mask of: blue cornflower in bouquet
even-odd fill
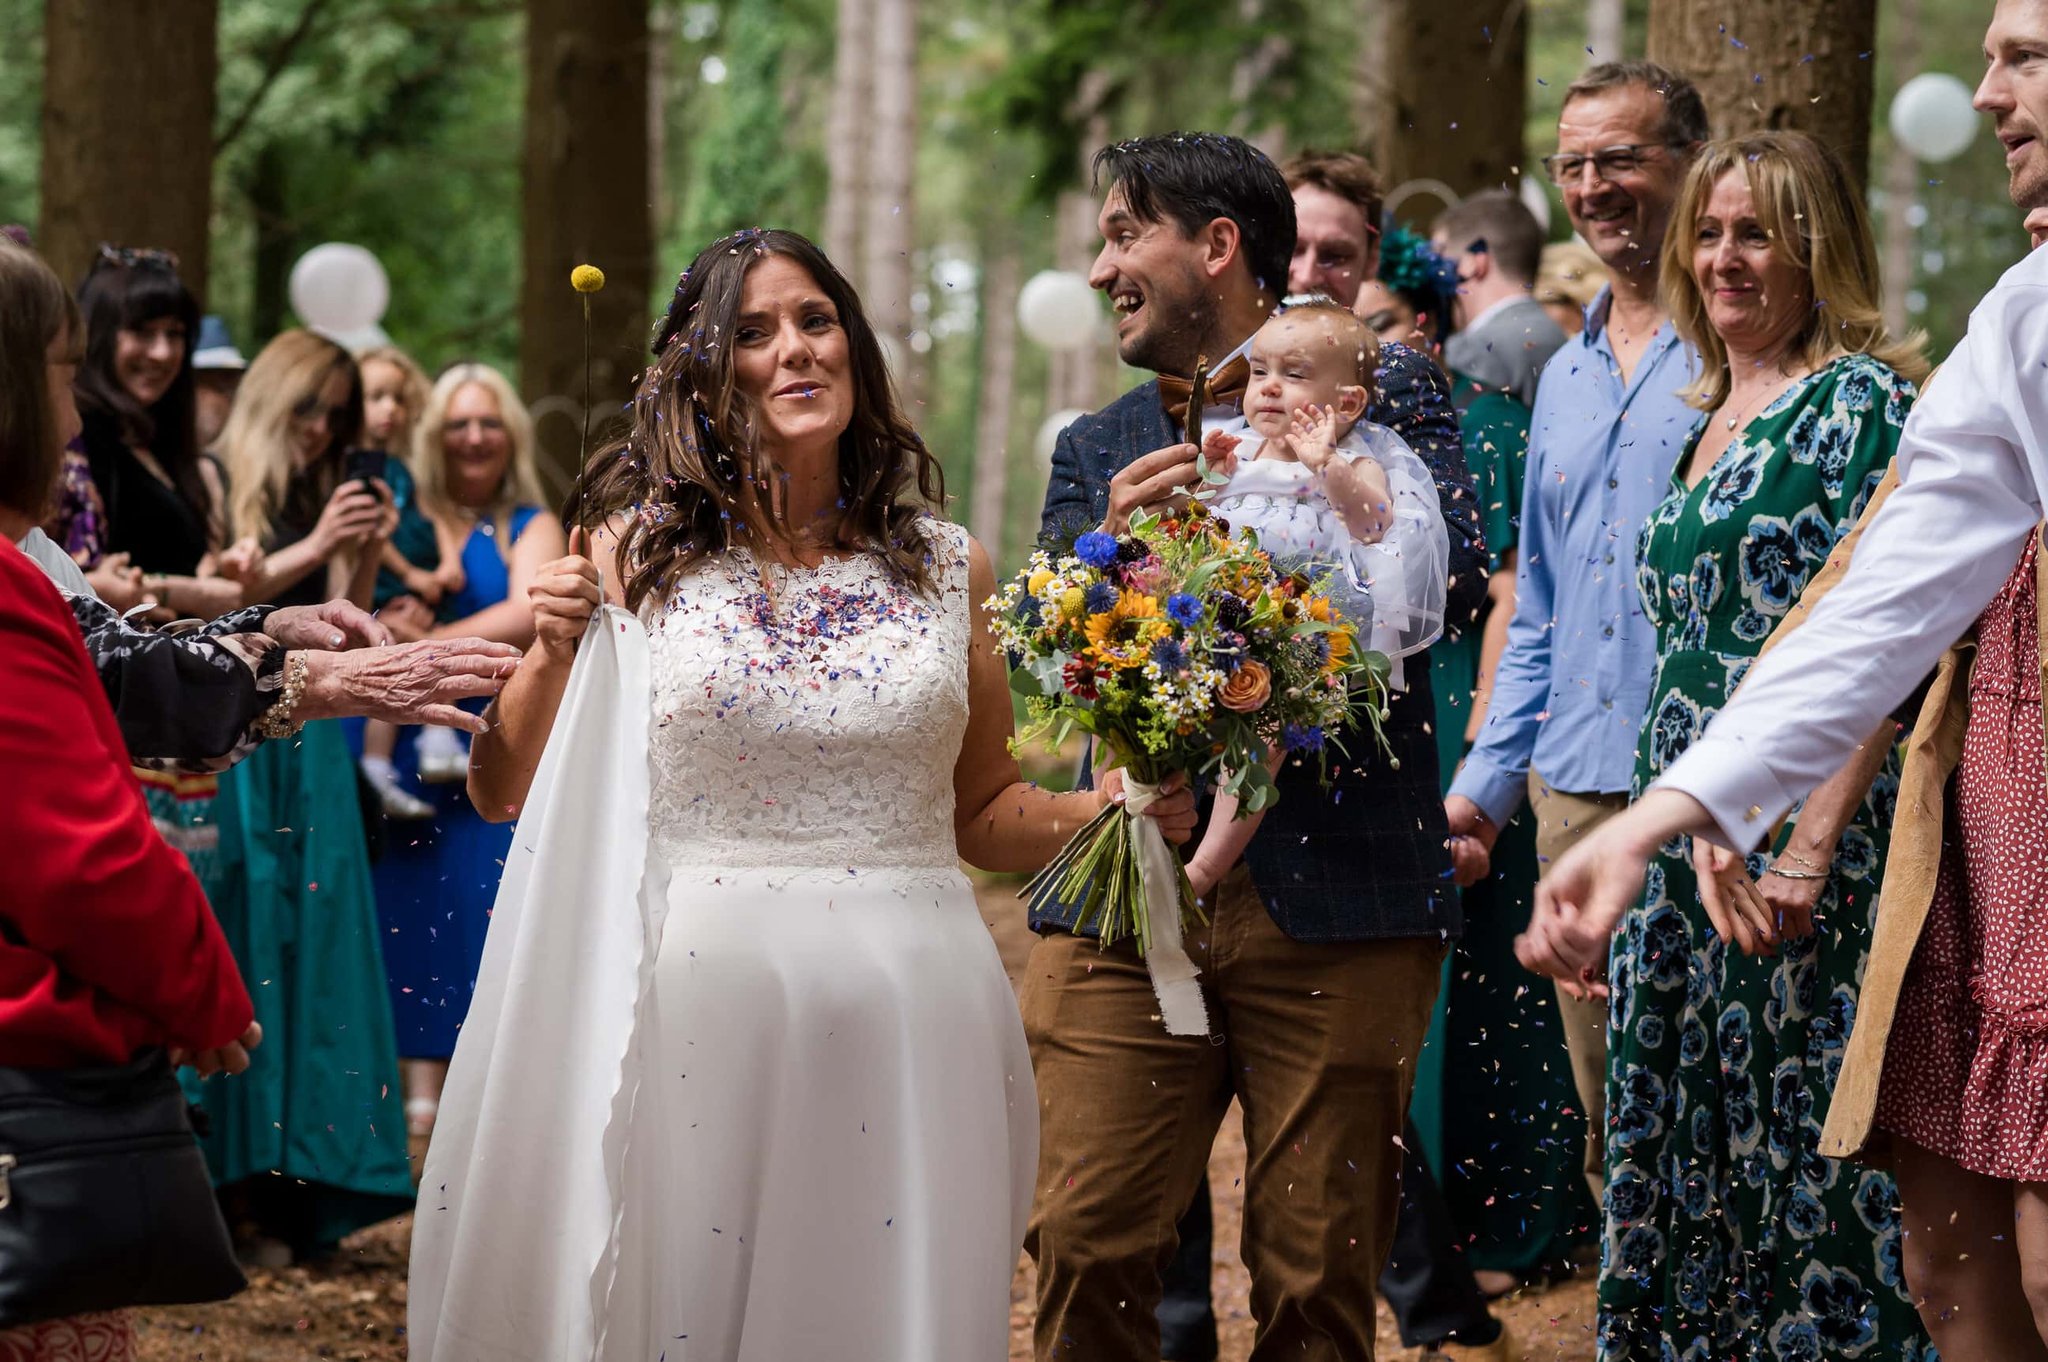
[[[1142,810],[1174,774],[1236,797],[1243,812],[1257,814],[1279,797],[1266,757],[1282,748],[1326,762],[1342,731],[1361,719],[1383,752],[1389,659],[1360,645],[1359,626],[1336,609],[1323,581],[1280,571],[1251,534],[1234,534],[1198,503],[1169,517],[1140,513],[1122,538],[1091,530],[1064,556],[1042,550],[988,602],[993,630],[1014,665],[1010,688],[1022,697],[1026,718],[1013,747],[1041,739],[1056,748],[1076,732],[1089,734],[1125,776],[1126,801],[1105,807],[1023,890],[1034,909],[1069,909],[1077,929],[1096,929],[1104,946],[1133,939],[1148,963],[1168,1031],[1196,1035],[1206,1029],[1195,972],[1180,943],[1185,926],[1205,920],[1180,862]]]
[[[1102,531],[1091,531],[1078,536],[1074,546],[1075,556],[1086,566],[1097,569],[1107,568],[1117,562],[1118,546],[1116,538]]]
[[[1284,747],[1289,751],[1304,752],[1321,752],[1326,738],[1323,730],[1317,726],[1306,726],[1289,724],[1283,731],[1282,739]]]

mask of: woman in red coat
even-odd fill
[[[64,445],[79,429],[69,385],[83,334],[69,295],[39,257],[0,242],[0,678],[0,820],[9,848],[0,903],[0,1067],[47,1069],[126,1063],[147,1047],[164,1047],[202,1072],[240,1072],[257,1038],[250,999],[193,873],[153,828],[112,713],[68,608],[53,584],[14,544],[46,515]],[[133,1353],[127,1320],[119,1314],[78,1317],[0,1332],[0,1362],[78,1355],[119,1361]]]

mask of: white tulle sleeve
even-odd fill
[[[1373,621],[1367,645],[1396,659],[1421,651],[1441,635],[1444,620],[1448,555],[1448,537],[1435,484],[1426,465],[1391,429],[1361,421],[1338,447],[1339,456],[1349,459],[1373,458],[1386,472],[1390,488],[1394,522],[1380,542],[1364,545],[1346,537],[1339,565],[1350,586],[1370,597]]]

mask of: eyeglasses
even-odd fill
[[[325,422],[331,426],[336,424],[345,416],[349,409],[346,405],[328,406],[320,402],[317,397],[309,397],[296,402],[291,413],[294,419],[310,423]]]
[[[443,423],[442,430],[444,437],[451,437],[459,435],[473,428],[480,435],[502,434],[506,427],[501,419],[493,417],[473,417],[460,420],[448,420]]]
[[[94,265],[95,269],[108,266],[122,268],[150,268],[175,273],[179,267],[179,259],[175,253],[159,249],[122,247],[104,243],[99,246]]]
[[[1645,144],[1625,144],[1600,149],[1589,155],[1574,153],[1558,153],[1543,158],[1541,163],[1553,183],[1562,186],[1579,180],[1586,166],[1592,164],[1599,179],[1610,181],[1638,170],[1647,153],[1683,145],[1678,143],[1649,143]]]

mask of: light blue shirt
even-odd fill
[[[1543,370],[1533,412],[1520,532],[1516,607],[1481,733],[1450,791],[1470,799],[1502,826],[1519,807],[1532,763],[1552,788],[1571,793],[1626,793],[1631,789],[1640,728],[1647,709],[1656,655],[1655,627],[1645,619],[1637,590],[1635,552],[1639,529],[1666,497],[1677,458],[1703,415],[1679,396],[1698,374],[1697,354],[1667,324],[1659,329],[1626,385],[1605,329],[1611,294],[1604,291],[1587,310],[1586,330],[1555,353]]]

